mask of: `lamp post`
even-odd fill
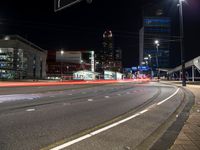
[[[186,76],[185,67],[185,63],[184,48],[184,37],[183,22],[183,4],[184,0],[179,0],[179,6],[178,4],[179,8],[179,13],[180,17],[179,15],[180,23],[180,44],[181,54],[181,58],[182,74],[182,86],[186,86]]]
[[[160,45],[158,40],[155,40],[154,43],[156,46],[157,51],[156,58],[156,63],[158,71],[157,74],[158,79],[160,79],[160,73],[159,64],[158,57],[159,47]]]
[[[60,66],[61,68],[60,72],[61,80],[62,82],[63,70],[63,63],[62,62],[63,60],[61,58],[61,66]],[[61,57],[62,57],[64,53],[64,51],[62,50],[60,51]]]
[[[152,62],[151,61],[152,57],[149,53],[148,55],[149,61],[149,65],[151,73],[150,74],[152,79],[153,77],[153,73],[152,66]]]

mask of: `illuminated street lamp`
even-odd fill
[[[185,67],[185,63],[184,48],[184,43],[183,45],[184,41],[184,37],[183,22],[183,4],[184,0],[179,0],[179,5],[178,3],[179,8],[179,12],[180,18],[179,16],[180,20],[180,43],[181,53],[181,57],[182,73],[182,86],[186,86],[186,78]]]
[[[151,72],[151,79],[153,76],[153,72],[151,58],[152,60],[152,57],[149,53],[148,55],[149,61],[149,65]]]
[[[159,47],[160,45],[158,40],[155,40],[154,43],[156,46],[157,51],[156,58],[156,63],[158,71],[157,76],[159,80],[160,78],[160,72],[158,60]]]
[[[63,63],[62,62],[63,60],[61,58],[61,71],[60,69],[61,73],[60,71],[61,75],[60,73],[61,79],[62,81],[63,71]],[[61,57],[64,55],[64,51],[62,50],[60,51]]]

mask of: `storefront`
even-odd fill
[[[78,71],[73,74],[73,79],[76,80],[94,80],[98,78],[96,77],[100,74],[98,73],[86,70],[81,70],[83,71]]]

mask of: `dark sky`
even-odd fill
[[[76,5],[56,13],[54,11],[54,4],[53,0],[28,0],[24,1],[20,0],[2,0],[0,3],[0,34],[18,34],[29,40],[42,48],[49,50],[54,50],[62,48],[72,50],[86,49],[97,50],[101,47],[102,39],[102,35],[105,30],[112,30],[114,35],[115,46],[121,48],[123,52],[123,62],[124,66],[129,67],[136,65],[138,65],[138,53],[139,49],[138,36],[139,28],[141,27],[142,17],[142,11],[144,6],[147,7],[151,3],[162,7],[166,12],[166,14],[172,18],[172,36],[176,36],[179,34],[178,30],[178,9],[176,6],[177,0],[122,0],[124,1],[116,0],[93,0],[93,4],[86,4],[86,2],[82,2]],[[188,3],[184,7],[184,14],[185,42],[186,60],[187,60],[200,55],[200,0],[188,0]],[[175,65],[179,63],[180,49],[179,51],[178,43],[172,43],[171,54],[171,64]]]

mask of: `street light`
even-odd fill
[[[179,0],[179,6],[178,4],[179,8],[179,12],[180,18],[179,16],[180,20],[180,43],[181,53],[181,57],[182,73],[182,86],[186,86],[186,78],[185,67],[185,63],[184,48],[184,43],[183,45],[184,41],[184,37],[183,22],[183,4],[184,0]]]
[[[156,60],[157,67],[158,71],[157,76],[159,80],[160,78],[160,72],[158,58],[159,46],[160,46],[159,41],[160,40],[155,40],[154,43],[156,46],[157,51]]]
[[[152,63],[151,61],[152,57],[151,54],[148,54],[149,62],[149,66],[151,71],[150,75],[151,73],[151,79],[153,76]]]
[[[61,81],[62,79],[63,74],[62,76],[63,73],[63,68],[62,70],[63,66],[62,61],[63,61],[61,57],[61,70],[60,69],[61,73],[60,71]],[[60,52],[61,56],[62,57],[64,53],[64,51],[62,49]]]

